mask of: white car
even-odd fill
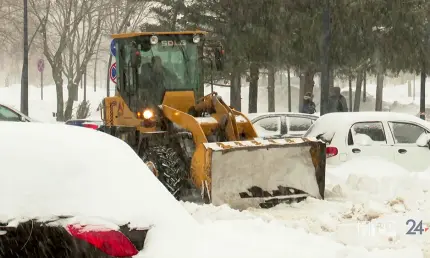
[[[327,165],[338,165],[355,157],[362,156],[376,156],[384,158],[401,166],[408,170],[416,172],[426,170],[430,165],[430,151],[427,142],[421,144],[418,140],[421,136],[428,138],[430,131],[430,123],[408,114],[389,112],[345,112],[341,113],[332,113],[321,116],[309,129],[303,137],[316,137],[327,142]]]
[[[258,137],[301,137],[310,127],[318,118],[320,116],[314,115],[301,113],[287,112],[270,112],[268,113],[251,113],[246,115],[251,121],[257,131]]]

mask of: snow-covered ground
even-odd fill
[[[281,205],[268,210],[252,209],[241,211],[233,210],[226,206],[199,205],[183,202],[183,207],[204,227],[206,234],[196,238],[199,233],[191,230],[187,233],[181,232],[166,236],[164,231],[154,231],[148,238],[154,248],[146,254],[142,253],[141,257],[167,257],[167,249],[176,248],[178,256],[191,257],[216,257],[225,256],[233,258],[242,257],[284,257],[292,255],[298,257],[315,257],[358,258],[367,257],[384,258],[405,257],[430,258],[430,231],[414,235],[405,235],[410,226],[406,223],[410,219],[423,223],[424,227],[430,227],[430,170],[422,173],[414,173],[377,159],[367,158],[353,160],[336,168],[328,168],[326,179],[326,200],[309,199],[301,203],[290,205]],[[30,116],[42,121],[55,121],[51,113],[55,111],[55,88],[48,85],[45,89],[45,100],[40,101],[40,88],[30,88]],[[13,86],[8,88],[0,88],[0,102],[19,108],[19,86]],[[407,87],[386,87],[383,92],[388,101],[407,99]],[[90,89],[87,94],[97,117],[95,110],[105,93],[102,88],[95,93]],[[229,103],[228,88],[216,87],[215,89]],[[265,88],[260,88],[262,99],[259,105],[262,111],[266,110],[267,102],[264,98]],[[247,88],[243,88],[242,105],[247,110]],[[175,237],[180,237],[176,244],[166,248],[165,243],[169,237],[173,242]],[[276,246],[285,246],[285,248],[278,248],[271,253],[266,251]],[[280,111],[285,110],[286,103],[278,104]],[[187,250],[182,246],[185,242],[189,243]],[[281,101],[284,95],[280,94],[276,96]],[[372,86],[368,84],[369,94]],[[284,89],[277,89],[282,93]]]
[[[319,235],[346,246],[355,247],[364,252],[369,251],[380,257],[400,257],[404,255],[416,257],[430,257],[430,231],[415,235],[405,235],[410,227],[406,223],[408,219],[413,219],[418,223],[422,220],[424,227],[430,227],[430,170],[423,173],[414,173],[406,171],[398,166],[376,158],[355,159],[336,168],[329,168],[326,177],[326,200],[309,199],[301,203],[289,205],[281,205],[271,209],[250,209],[240,212],[227,207],[201,206],[189,203],[183,205],[203,224],[217,224],[224,226],[233,224],[248,225],[267,223],[274,223],[281,227],[289,227],[299,229],[312,234]],[[336,257],[356,257],[354,256],[344,256],[340,255]]]

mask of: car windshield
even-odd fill
[[[320,118],[315,121],[309,128],[303,136],[304,137],[314,137],[318,139],[322,140],[326,142],[331,142],[335,132],[335,128],[333,128],[332,123],[332,121],[328,121]]]

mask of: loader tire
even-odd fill
[[[173,149],[166,146],[155,146],[149,148],[143,152],[142,156],[142,160],[151,168],[152,165],[155,169],[154,173],[158,178],[161,182],[176,199],[180,199],[183,189],[186,185],[186,178],[188,170],[187,170],[185,165],[177,153]]]

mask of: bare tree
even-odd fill
[[[44,55],[51,66],[53,79],[56,86],[57,98],[57,121],[63,121],[71,117],[73,106],[73,101],[69,102],[65,110],[64,108],[63,97],[63,75],[67,76],[68,92],[68,101],[76,95],[75,85],[79,84],[81,78],[87,64],[94,52],[94,45],[100,35],[100,30],[102,21],[102,17],[105,13],[106,7],[112,2],[109,0],[89,0],[85,1],[65,0],[58,0],[54,2],[47,0],[29,0],[31,10],[41,25],[40,31],[43,50]],[[90,45],[80,49],[75,52],[73,44],[76,38],[76,34],[85,22],[84,18],[91,17],[92,28],[86,31],[92,36],[84,36],[75,41],[83,40]],[[83,60],[76,64],[74,58],[83,56]],[[75,63],[75,67],[72,71],[68,65],[70,62]],[[73,52],[73,54],[69,54],[65,60],[65,51]]]
[[[96,52],[97,43],[99,42],[102,29],[103,21],[108,13],[108,5],[104,4],[100,5],[100,1],[96,1],[84,1],[81,5],[76,1],[72,8],[72,13],[79,14],[80,8],[83,8],[83,13],[85,13],[80,25],[80,29],[76,30],[69,39],[66,50],[63,53],[64,66],[63,73],[67,79],[68,97],[64,114],[66,120],[71,118],[72,114],[74,101],[78,101],[78,86],[86,72],[88,63]],[[86,100],[86,96],[84,96],[84,100]]]

